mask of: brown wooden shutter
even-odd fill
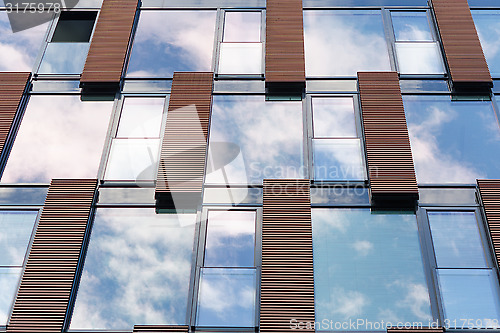
[[[0,72],[0,154],[1,154],[6,143],[11,129],[17,114],[17,111],[22,103],[24,94],[31,75],[29,72]]]
[[[84,89],[118,89],[125,62],[130,38],[138,4],[138,0],[104,0],[102,6],[91,42],[90,47],[83,72],[81,77],[80,84]]]
[[[184,325],[135,325],[134,328],[133,332],[136,333],[141,333],[139,332],[148,333],[188,333],[189,329],[188,326]]]
[[[491,237],[497,262],[500,268],[500,180],[477,180],[478,187],[481,200],[484,210],[488,227]]]
[[[398,75],[396,72],[358,72],[358,83],[360,96],[365,143],[371,193],[373,199],[375,203],[402,201],[411,203],[418,198],[418,190],[409,138]]]
[[[451,78],[454,88],[458,90],[481,90],[491,88],[493,84],[473,20],[467,0],[432,0],[432,5],[437,23],[450,73]]]
[[[262,248],[261,302],[260,309],[260,333],[293,332],[290,320],[295,319],[299,322],[314,322],[315,318],[314,305],[314,284],[310,185],[310,180],[264,180],[263,197]],[[299,331],[314,332],[314,329],[302,329]]]
[[[213,72],[177,72],[174,73],[164,136],[161,151],[155,193],[157,208],[176,209],[195,209],[201,200],[201,194],[206,162],[208,132],[212,101],[213,79]]]
[[[302,0],[290,0],[286,1],[278,0],[268,0],[266,8],[266,40],[265,73],[266,87],[272,92],[302,92],[305,86],[304,34],[303,29],[303,17]]]
[[[15,301],[14,308],[7,327],[7,332],[61,332],[63,327],[87,226],[97,186],[97,180],[52,180],[48,192],[26,265]]]

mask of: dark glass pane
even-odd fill
[[[62,11],[55,29],[51,42],[73,42],[80,43],[89,42],[93,30],[94,24],[97,14],[97,12],[89,11]]]

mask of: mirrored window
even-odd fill
[[[476,28],[481,44],[490,72],[493,77],[500,77],[500,10],[471,10]]]
[[[395,11],[391,11],[391,16],[395,35],[396,41],[434,41],[426,12]]]
[[[223,42],[261,42],[261,12],[244,12],[226,11],[225,14]]]
[[[356,125],[354,109],[354,102],[352,97],[345,97],[325,98],[312,98],[314,138],[325,137],[357,137]]]
[[[405,111],[411,143],[412,153],[416,170],[417,179],[420,184],[427,183],[443,184],[448,183],[462,183],[475,184],[477,179],[495,179],[500,177],[500,166],[498,155],[491,152],[500,151],[500,128],[491,101],[451,101],[450,96],[403,96]]]
[[[163,114],[164,110],[165,98],[144,98],[140,97],[136,98],[132,97],[125,97],[123,104],[116,138],[159,138]]]
[[[196,214],[155,214],[154,208],[98,208],[96,212],[70,327],[72,329],[99,329],[130,330],[134,325],[143,324],[186,324],[189,288],[193,251],[193,242],[196,219]]]
[[[172,77],[174,71],[210,71],[212,67],[212,57],[215,34],[216,11],[185,11],[141,10],[138,24],[134,39],[127,72],[127,77]]]
[[[108,128],[113,102],[80,101],[80,96],[49,95],[43,96],[31,96],[25,112],[1,179],[2,183],[49,183],[54,178],[96,178],[99,165]]]

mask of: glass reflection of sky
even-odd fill
[[[165,101],[165,98],[140,98],[129,97],[124,100],[116,137],[127,138],[159,138]]]
[[[397,11],[392,11],[391,16],[394,29],[395,37],[397,41],[433,41],[433,39],[430,28],[429,23],[426,12],[409,12],[405,11],[401,12]]]
[[[154,208],[99,208],[96,214],[71,323],[71,329],[106,329],[131,330],[134,325],[145,324],[186,324],[186,317],[196,215],[192,214],[177,215],[173,214],[155,214]]]
[[[225,161],[225,167],[216,170],[206,176],[206,183],[247,184],[262,184],[263,178],[303,178],[303,139],[302,102],[266,102],[264,96],[220,96],[214,96],[211,122],[209,152],[209,166],[215,161]],[[241,149],[239,156],[232,157],[233,150],[216,149],[216,142],[228,142],[236,144]]]
[[[48,22],[32,28],[18,32],[13,33],[9,22],[8,15],[4,12],[0,11],[0,71],[27,71],[31,72],[34,64],[35,59],[40,49],[49,23]]]
[[[304,15],[304,27],[306,71],[307,76],[356,76],[357,71],[384,70],[391,70],[386,40],[380,11],[361,10],[357,11],[329,10],[305,10]]]
[[[152,11],[142,10],[140,16],[127,71],[127,77],[172,77],[174,71],[211,71],[212,57],[215,33],[216,11]]]
[[[52,178],[95,178],[97,173],[111,113],[113,102],[80,102],[80,96],[31,96],[1,180],[4,183],[49,183]]]
[[[317,180],[365,180],[363,162],[361,150],[361,144],[360,139],[315,139],[313,142],[313,155],[314,177]]]
[[[428,43],[415,43],[397,42],[395,46],[398,59],[399,71],[402,74],[442,74],[445,72],[438,44],[434,42]]]
[[[500,77],[500,10],[471,10],[473,17],[485,57],[487,61],[490,72],[494,77]]]
[[[357,137],[354,110],[353,97],[342,97],[338,98],[312,98],[313,114],[313,123],[314,137]]]
[[[90,44],[88,43],[63,43],[53,42],[48,44],[41,62],[38,72],[40,74],[78,74],[82,73],[89,48]]]
[[[466,183],[475,184],[476,179],[494,179],[500,177],[500,164],[498,160],[498,154],[500,150],[500,129],[498,121],[490,101],[451,101],[449,96],[405,96],[403,97],[418,183]]]
[[[10,310],[11,306],[17,290],[19,279],[21,275],[22,269],[21,267],[11,268],[13,267],[5,268],[0,267],[0,325],[5,326],[8,320],[8,314]]]
[[[261,12],[236,12],[229,11],[225,12],[224,31],[223,42],[260,42],[261,40],[260,36],[261,30]]]
[[[316,322],[326,319],[340,322],[361,319],[373,322],[412,322],[421,321],[425,323],[431,319],[430,302],[424,273],[415,215],[383,214],[372,214],[369,209],[312,209]],[[359,327],[358,330],[368,330]]]

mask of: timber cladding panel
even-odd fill
[[[500,267],[500,179],[495,180],[477,180],[481,201],[483,205],[488,227],[490,234],[497,262]]]
[[[91,85],[110,85],[118,87],[120,82],[124,66],[130,38],[138,4],[138,0],[104,0],[102,6],[91,42],[84,69],[80,81],[82,86]]]
[[[201,194],[206,163],[207,144],[212,102],[213,72],[174,72],[165,130],[159,163],[155,194],[158,206],[167,206],[172,209],[174,204],[178,208],[193,208],[201,199]],[[184,204],[189,207],[179,207]]]
[[[263,195],[262,252],[261,294],[260,313],[260,332],[264,333],[289,332],[293,330],[289,322],[294,318],[299,322],[314,322],[315,318],[314,305],[314,281],[312,235],[310,189],[310,180],[264,180]],[[314,332],[314,329],[303,329],[304,332]]]
[[[294,84],[305,85],[305,69],[304,46],[303,17],[302,0],[268,0],[266,7],[266,43],[265,66],[265,73],[266,85],[273,84]]]
[[[62,332],[78,264],[97,187],[97,180],[90,180],[64,179],[62,180],[52,180],[29,254],[26,265],[16,297],[12,313],[7,328],[7,332]]]
[[[492,80],[490,74],[476,30],[467,0],[432,0],[432,5],[440,34],[453,85],[457,89],[482,89],[492,87]]]
[[[0,154],[1,154],[5,145],[18,110],[22,102],[25,90],[31,76],[31,73],[27,72],[0,72]]]
[[[362,118],[365,141],[366,155],[369,173],[370,187],[373,199],[393,198],[398,199],[406,198],[413,199],[418,199],[418,190],[402,98],[397,72],[358,72],[358,82],[362,113]]]

